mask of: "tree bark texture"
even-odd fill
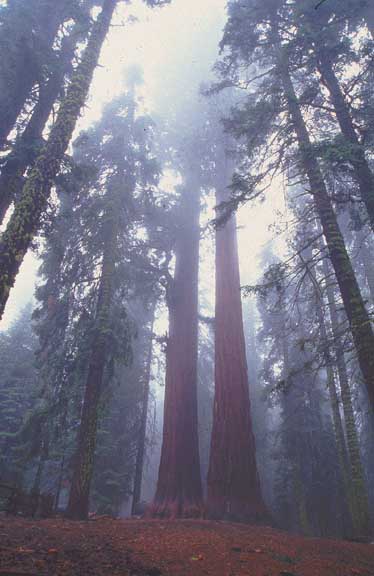
[[[338,312],[336,306],[333,287],[327,284],[327,295],[333,335],[335,354],[340,386],[344,417],[347,443],[349,457],[351,484],[351,505],[353,532],[356,539],[367,539],[369,535],[370,525],[368,497],[364,472],[362,464],[358,434],[355,420],[350,386],[344,354],[344,349],[342,341],[342,337],[339,330],[339,321]],[[329,274],[328,261],[324,260],[324,274],[327,278]]]
[[[330,351],[326,323],[320,297],[317,302],[317,310],[321,339],[324,350],[324,357],[326,366],[327,378],[327,384],[330,400],[333,424],[336,445],[339,464],[344,490],[345,497],[352,527],[354,529],[355,506],[352,481],[343,425],[340,409],[340,402],[334,370],[334,359]],[[355,536],[355,529],[354,532],[351,536]]]
[[[169,331],[166,355],[166,371],[163,439],[156,494],[150,511],[151,515],[161,517],[200,517],[203,512],[203,503],[199,451],[198,428],[197,391],[198,319],[198,276],[200,231],[199,226],[200,196],[197,189],[184,189],[181,209],[182,217],[176,242],[176,260],[174,277],[167,296],[169,311]]]
[[[251,421],[248,377],[243,324],[236,226],[236,220],[233,215],[223,227],[216,229],[216,293],[215,316],[215,389],[207,497],[207,513],[212,518],[249,522],[260,522],[267,519],[268,515],[262,496],[257,468],[255,444]],[[228,198],[229,171],[224,166],[221,183],[216,188],[217,205]]]
[[[354,171],[355,178],[358,184],[361,198],[366,208],[372,230],[374,231],[374,176],[365,157],[365,152],[360,143],[345,99],[337,78],[335,74],[330,56],[326,47],[321,47],[316,44],[314,49],[317,57],[318,67],[323,82],[329,91],[331,99],[341,131],[343,135],[351,146],[351,156],[350,161]]]
[[[63,87],[65,74],[73,67],[71,63],[74,53],[76,42],[74,30],[71,35],[64,40],[58,62],[46,85],[40,87],[39,99],[34,108],[30,119],[21,136],[17,138],[13,149],[2,166],[0,178],[0,222],[2,222],[6,213],[12,202],[16,200],[22,189],[24,182],[24,174],[27,168],[33,164],[37,157],[42,144],[42,135],[55,103]]]
[[[336,276],[346,313],[349,321],[361,371],[367,388],[372,408],[374,407],[374,335],[370,321],[345,244],[319,165],[313,151],[309,135],[300,108],[288,68],[288,58],[285,50],[278,46],[280,56],[278,68],[291,119],[293,123],[298,142],[302,168],[308,178],[317,213],[321,223],[331,262]]]
[[[104,0],[102,10],[95,23],[80,63],[73,75],[65,97],[62,102],[54,125],[47,142],[37,159],[23,188],[22,194],[0,242],[0,317],[2,316],[7,300],[22,261],[32,240],[38,229],[41,217],[46,209],[52,186],[71,138],[81,110],[86,100],[89,90],[94,71],[97,65],[103,43],[107,34],[114,11],[118,0]]]
[[[68,505],[67,514],[72,519],[84,520],[88,518],[90,488],[92,479],[97,435],[98,412],[103,384],[103,379],[107,353],[107,336],[110,331],[109,323],[113,292],[113,284],[115,269],[115,257],[117,242],[117,227],[118,221],[113,213],[106,223],[106,233],[97,305],[94,331],[87,377],[77,444],[73,467],[73,475]]]

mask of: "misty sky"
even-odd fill
[[[146,106],[151,114],[166,118],[171,106],[183,108],[198,90],[201,83],[209,81],[211,68],[218,54],[218,46],[225,20],[225,0],[172,0],[171,4],[161,9],[149,9],[139,0],[130,5],[121,4],[103,50],[100,65],[96,72],[87,105],[76,131],[86,128],[100,117],[102,106],[120,93],[124,87],[125,68],[134,65],[140,66],[144,73],[143,93]],[[267,229],[275,217],[275,209],[283,209],[283,198],[282,187],[276,185],[266,202],[253,208],[245,206],[238,215],[241,274],[243,284],[253,283],[259,275],[258,258],[262,245],[271,241],[272,235]],[[37,262],[34,255],[30,254],[25,259],[15,286],[11,293],[1,325],[2,329],[7,328],[18,312],[32,297],[36,279]],[[208,238],[202,245],[201,283],[209,301],[213,302],[214,286],[212,271],[212,239]]]

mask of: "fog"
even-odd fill
[[[73,520],[137,519],[141,535],[148,519],[209,521],[209,530],[229,529],[229,522],[264,526],[302,536],[371,542],[373,533],[374,503],[373,417],[374,395],[374,240],[374,139],[373,62],[374,11],[368,0],[304,0],[117,0],[5,0],[0,3],[0,49],[6,56],[0,64],[0,486],[6,486],[6,513],[17,518],[67,518]],[[202,562],[205,554],[193,551],[190,560]]]
[[[219,52],[218,46],[225,20],[225,0],[207,0],[203,2],[179,0],[158,10],[151,10],[139,0],[130,6],[122,5],[118,9],[102,53],[99,67],[95,73],[88,101],[76,129],[76,134],[88,127],[100,117],[103,106],[114,98],[123,90],[126,70],[137,65],[143,72],[144,84],[141,90],[146,109],[157,117],[167,118],[169,114],[174,115],[199,94],[202,83],[207,84],[212,77],[212,69]],[[260,272],[258,258],[264,244],[272,242],[273,236],[268,228],[273,222],[275,212],[284,208],[284,201],[278,189],[283,187],[280,181],[274,188],[274,194],[259,207],[244,208],[239,214],[239,242],[241,270],[243,284],[255,283]],[[1,331],[8,328],[20,309],[28,303],[32,297],[38,268],[37,258],[32,254],[28,254],[24,262],[9,300],[0,327]],[[206,281],[202,270],[201,281],[210,291],[210,300],[214,302],[214,286],[209,282],[210,272]],[[251,240],[251,252],[247,250],[248,234]],[[215,214],[211,209],[210,218]]]

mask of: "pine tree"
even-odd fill
[[[22,484],[25,479],[24,474],[25,470],[23,438],[20,434],[25,417],[29,414],[39,390],[38,374],[35,364],[36,339],[31,329],[31,306],[29,305],[21,313],[9,330],[1,334],[0,343],[1,364],[0,383],[0,445],[1,449],[0,470],[0,476],[2,480]],[[35,440],[30,438],[28,440],[32,442]]]
[[[106,37],[115,8],[118,0],[104,0],[102,10],[95,23],[79,65],[73,75],[68,89],[59,109],[57,117],[46,144],[37,158],[23,189],[20,199],[0,242],[0,273],[1,277],[0,300],[0,314],[2,315],[10,290],[13,285],[21,263],[28,248],[40,224],[40,219],[46,208],[54,179],[59,171],[60,165],[69,143],[81,110],[87,97],[94,71],[97,65],[102,45]]]
[[[250,158],[243,159],[243,169],[251,173],[235,179],[234,185],[237,189],[236,203],[256,195],[259,183],[267,185],[266,177],[277,172],[285,165],[285,152],[294,142],[296,136],[297,150],[295,160],[297,174],[307,178],[308,188],[313,196],[315,208],[320,220],[352,333],[360,366],[372,405],[374,401],[373,365],[371,351],[374,345],[374,336],[362,296],[328,191],[301,108],[301,101],[296,95],[290,57],[293,45],[281,36],[280,27],[288,23],[289,9],[280,2],[267,2],[259,4],[254,0],[243,3],[232,2],[229,17],[221,47],[227,49],[220,68],[224,87],[228,81],[240,82],[237,69],[242,64],[249,66],[264,60],[268,67],[266,73],[253,80],[255,88],[249,95],[246,104],[227,124],[236,136],[246,138],[246,150]],[[257,165],[258,171],[255,175],[256,158],[263,157],[258,152],[268,146],[271,136],[271,148],[273,152],[268,163]],[[285,124],[281,114],[286,109],[288,114],[289,124]],[[288,134],[284,142],[279,139],[282,128]],[[259,28],[267,43],[259,40]],[[243,25],[247,26],[245,36]]]
[[[361,458],[360,448],[352,401],[352,394],[347,371],[344,355],[344,349],[339,328],[339,321],[334,294],[334,290],[332,284],[327,282],[326,289],[328,305],[332,328],[334,345],[343,409],[350,466],[350,473],[352,484],[351,490],[352,506],[352,517],[354,534],[355,538],[363,539],[367,539],[370,529],[370,523],[368,505],[368,499],[365,480]],[[329,269],[328,261],[324,260],[323,265],[325,278],[328,278],[330,270]]]
[[[7,58],[2,59],[0,71],[1,82],[0,111],[0,148],[4,147],[7,139],[34,85],[41,80],[43,73],[43,67],[47,65],[51,57],[52,47],[57,35],[60,25],[71,16],[72,3],[68,0],[64,0],[57,6],[53,0],[32,0],[27,3],[18,0],[14,0],[0,10],[0,44],[2,53],[7,54]]]
[[[2,221],[12,201],[17,199],[22,189],[25,171],[36,159],[43,144],[42,134],[55,104],[63,90],[65,76],[73,71],[72,62],[77,42],[83,39],[87,35],[89,27],[88,17],[83,12],[78,15],[77,21],[68,34],[61,39],[61,47],[57,54],[49,65],[50,70],[48,77],[40,84],[38,100],[35,104],[30,118],[23,132],[17,136],[11,151],[2,161],[2,167],[0,179],[0,221]]]
[[[131,357],[132,324],[129,320],[121,292],[124,288],[122,275],[126,273],[126,264],[121,259],[122,250],[132,253],[132,259],[139,248],[131,234],[135,222],[128,215],[136,214],[135,206],[142,198],[142,194],[150,194],[157,184],[159,170],[156,160],[151,151],[152,127],[150,120],[144,117],[136,117],[136,103],[132,92],[110,105],[97,127],[87,134],[82,135],[76,145],[80,152],[81,158],[99,167],[97,177],[91,188],[91,206],[81,205],[93,228],[81,228],[83,236],[90,237],[91,249],[97,250],[99,274],[93,309],[93,321],[90,336],[89,354],[82,410],[73,469],[73,476],[69,500],[68,513],[71,518],[86,518],[88,513],[90,487],[92,478],[97,434],[99,411],[108,371],[117,353],[126,364]],[[100,213],[100,226],[96,220]]]
[[[348,53],[349,40],[344,35],[340,18],[332,24],[331,19],[333,6],[326,4],[319,10],[315,10],[314,3],[309,1],[299,4],[292,9],[294,22],[297,27],[298,36],[296,40],[302,47],[305,55],[310,47],[312,48],[315,60],[315,66],[320,74],[322,83],[329,92],[331,102],[344,139],[339,145],[346,150],[347,157],[353,168],[354,176],[358,183],[360,196],[366,208],[372,229],[374,226],[374,176],[365,155],[365,148],[354,126],[354,118],[345,97],[336,71],[344,65],[348,66],[353,64],[352,59]]]

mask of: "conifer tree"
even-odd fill
[[[216,230],[216,298],[215,321],[215,391],[212,434],[208,477],[207,510],[209,515],[214,518],[229,518],[234,520],[258,522],[267,520],[268,514],[262,496],[257,468],[255,444],[252,427],[249,396],[247,364],[245,346],[240,287],[240,278],[236,230],[236,220],[233,215],[225,224]],[[221,204],[228,200],[228,186],[231,178],[229,152],[222,149],[217,155],[216,176],[216,199],[219,210]]]
[[[331,198],[319,164],[301,107],[302,99],[297,96],[293,77],[292,42],[282,36],[284,29],[283,25],[289,23],[289,8],[280,1],[259,3],[255,0],[249,0],[245,3],[234,2],[230,4],[229,18],[222,43],[225,54],[220,67],[223,78],[223,88],[229,82],[240,83],[239,65],[243,64],[248,67],[261,61],[266,63],[267,70],[252,80],[253,87],[245,104],[228,122],[228,126],[237,136],[246,138],[246,149],[243,153],[243,176],[239,175],[234,182],[237,191],[234,204],[260,193],[260,184],[267,188],[269,175],[280,170],[285,164],[285,151],[296,142],[295,164],[297,173],[307,179],[307,185],[314,200],[315,209],[320,221],[351,329],[360,367],[373,406],[374,402],[373,357],[371,351],[374,346],[374,335],[366,308],[338,222]],[[266,149],[272,151],[267,162],[255,164],[257,158],[262,158],[257,151]],[[287,126],[281,113],[287,109]],[[284,129],[288,137],[281,141],[280,136]],[[248,153],[252,163],[245,157]],[[260,36],[267,40],[261,43]]]
[[[92,29],[88,42],[78,66],[72,77],[69,87],[59,109],[57,117],[46,144],[37,158],[23,189],[20,199],[0,242],[0,316],[3,312],[10,290],[13,285],[21,263],[28,248],[40,224],[40,219],[45,210],[54,180],[59,170],[61,162],[68,146],[81,110],[87,97],[94,71],[97,65],[102,45],[108,32],[113,14],[118,0],[104,0],[101,11]]]
[[[48,63],[52,55],[52,47],[57,35],[58,30],[62,23],[71,16],[72,4],[69,0],[62,0],[58,5],[52,0],[32,0],[26,3],[20,0],[13,0],[0,10],[0,44],[2,53],[7,54],[7,58],[3,58],[0,69],[1,86],[0,107],[0,147],[3,148],[10,133],[34,85],[42,81],[43,69]]]
[[[95,229],[82,228],[83,237],[91,235],[90,244],[97,252],[99,275],[94,301],[88,360],[82,410],[73,469],[73,476],[69,500],[68,513],[71,518],[86,518],[88,513],[90,487],[92,478],[98,425],[99,409],[108,372],[111,364],[118,353],[124,363],[128,363],[131,357],[132,326],[121,293],[125,288],[121,283],[121,274],[126,273],[126,265],[121,259],[121,253],[128,251],[134,255],[139,248],[131,234],[135,220],[129,216],[136,213],[135,208],[144,196],[150,195],[157,184],[159,169],[155,158],[151,151],[152,125],[149,119],[136,115],[136,103],[131,90],[128,95],[111,104],[96,128],[81,136],[76,146],[84,160],[98,166],[98,175],[87,191],[92,200],[82,207]],[[96,221],[100,214],[99,227]]]
[[[54,107],[63,90],[65,77],[73,72],[73,65],[72,61],[77,43],[87,36],[90,23],[89,14],[85,14],[82,9],[78,14],[75,24],[61,40],[61,49],[50,58],[49,69],[49,74],[40,84],[38,98],[33,108],[31,116],[22,133],[17,135],[12,149],[2,161],[0,181],[0,221],[2,221],[12,201],[17,199],[22,189],[26,169],[33,164],[38,155],[43,144],[43,131]]]

